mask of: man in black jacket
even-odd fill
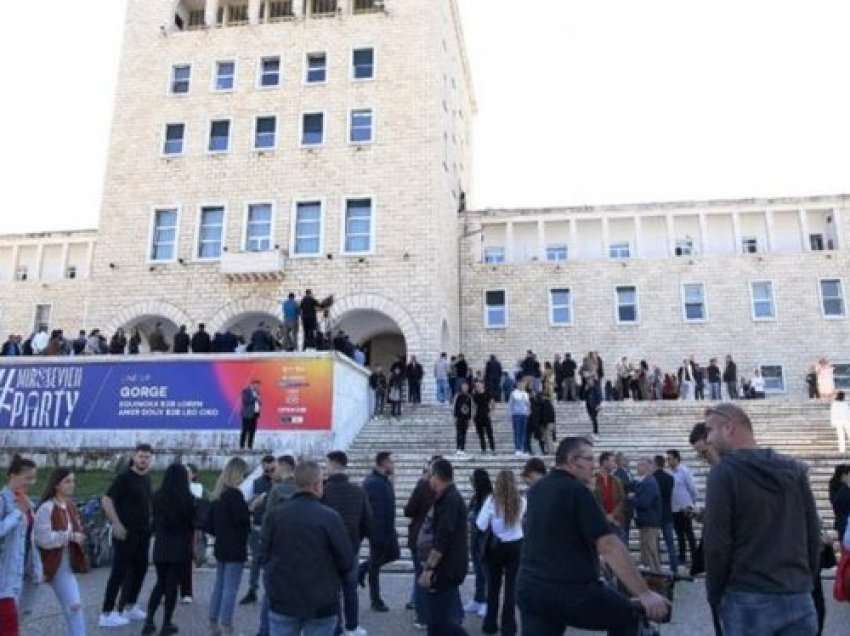
[[[252,514],[252,526],[249,541],[251,552],[251,564],[249,576],[249,588],[247,594],[240,600],[240,605],[249,605],[257,602],[257,594],[260,577],[260,562],[258,557],[260,537],[266,511],[267,497],[273,486],[277,468],[277,463],[274,456],[268,455],[261,460],[262,475],[252,481],[251,495],[248,499],[248,504]]]
[[[675,543],[675,538],[672,507],[672,496],[675,485],[675,480],[672,475],[665,471],[666,459],[663,455],[655,455],[654,460],[656,469],[653,475],[657,481],[661,496],[662,504],[662,533],[668,556],[670,569],[674,576],[678,573],[678,555]]]
[[[304,341],[303,346],[304,350],[316,347],[316,340],[318,325],[317,310],[320,305],[313,296],[311,289],[307,289],[300,303],[300,313],[302,326],[304,334]]]
[[[411,356],[410,360],[406,368],[406,374],[408,385],[408,402],[417,404],[421,402],[421,385],[424,374],[424,370],[422,366],[417,360],[415,356]]]
[[[459,588],[463,583],[468,570],[468,547],[467,508],[453,481],[453,467],[447,460],[441,459],[434,462],[431,467],[430,485],[435,493],[435,502],[419,535],[418,546],[422,553],[428,552],[418,584],[429,591],[426,595],[428,634],[436,636],[464,636],[468,633],[462,628],[463,614]]]
[[[189,352],[190,338],[188,334],[186,325],[181,325],[178,332],[174,337],[173,350],[174,354],[184,354]]]
[[[339,514],[321,503],[323,493],[322,470],[314,461],[305,461],[296,466],[295,477],[297,491],[292,499],[270,512],[263,526],[260,548],[261,559],[265,566],[265,585],[269,595],[271,624],[274,632],[298,634],[302,632],[332,633],[337,620],[339,591],[344,577],[354,566],[354,555],[345,525]]]
[[[503,370],[501,364],[495,355],[491,355],[485,366],[485,370],[484,377],[486,390],[493,401],[501,401],[501,392],[500,387],[502,380],[502,374]]]
[[[400,555],[397,533],[395,527],[396,508],[394,486],[390,479],[394,473],[394,462],[390,453],[383,451],[376,454],[375,466],[371,474],[366,477],[362,485],[368,497],[373,516],[373,520],[370,537],[370,559],[359,565],[358,580],[361,586],[365,586],[365,579],[368,572],[372,611],[388,613],[389,609],[381,598],[379,576],[381,567],[398,559]]]
[[[806,467],[797,461],[756,444],[751,421],[743,410],[727,402],[707,410],[708,445],[720,453],[720,462],[713,466],[708,478],[704,530],[704,546],[706,569],[706,585],[710,604],[719,607],[724,630],[728,634],[816,634],[818,629],[818,620],[812,593],[820,565],[821,541],[820,525]]]
[[[341,451],[335,451],[327,454],[327,467],[328,477],[324,486],[323,503],[340,514],[351,542],[352,552],[357,558],[363,538],[369,535],[372,523],[370,506],[362,488],[350,482],[348,476],[345,472],[348,462],[347,455]],[[342,584],[345,634],[361,634],[358,625],[357,569],[353,567],[344,577]],[[343,619],[339,617],[337,630],[341,632],[343,628]]]
[[[722,379],[726,386],[728,394],[730,400],[738,399],[738,385],[737,368],[736,364],[733,360],[731,355],[727,355],[725,368]]]
[[[204,323],[200,323],[198,326],[198,331],[192,336],[191,343],[191,348],[194,353],[209,353],[211,350],[211,340],[208,332],[206,332]]]
[[[424,591],[418,586],[417,578],[422,574],[422,563],[418,556],[417,545],[418,535],[427,515],[434,503],[435,494],[430,484],[431,472],[431,465],[436,461],[443,458],[439,456],[433,456],[426,465],[404,509],[404,515],[409,519],[408,534],[408,547],[411,552],[414,569],[414,577],[413,588],[410,601],[407,605],[407,609],[414,609],[416,614],[415,625],[421,628],[425,627]]]
[[[562,366],[563,383],[562,394],[564,400],[569,401],[575,401],[578,395],[576,383],[576,379],[577,363],[572,358],[570,353],[566,353]]]

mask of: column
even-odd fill
[[[601,218],[602,248],[602,258],[605,259],[609,257],[610,233],[609,221],[608,217],[603,215]]]
[[[641,258],[641,247],[642,243],[641,238],[642,227],[641,218],[639,215],[634,217],[634,233],[635,239],[634,258]]]
[[[207,0],[205,11],[205,20],[207,27],[215,27],[217,24],[217,17],[220,0]]]
[[[62,246],[61,260],[59,278],[64,280],[67,276],[68,265],[69,255],[69,250],[70,246],[68,242],[64,242]]]
[[[505,259],[506,263],[514,263],[513,226],[513,221],[506,222],[505,245]]]
[[[707,217],[705,213],[701,212],[699,215],[700,243],[700,254],[704,254],[708,253],[708,230]]]
[[[249,22],[252,26],[260,23],[260,9],[262,4],[266,0],[249,0]]]
[[[570,243],[568,247],[568,260],[573,258],[578,251],[578,234],[577,221],[575,217],[571,217],[569,221],[570,223]]]
[[[734,245],[733,254],[742,254],[742,240],[740,220],[740,216],[738,212],[734,212],[732,216],[734,240]]]
[[[772,210],[766,210],[765,215],[766,237],[767,241],[766,252],[774,252],[776,247],[775,239],[774,214]]]
[[[306,9],[306,3],[310,0],[292,0],[292,10],[294,18],[306,17],[307,10]]]
[[[843,245],[843,235],[840,209],[837,206],[832,212],[833,221],[835,236],[835,242],[834,249],[841,249]]]
[[[538,218],[537,225],[537,254],[538,260],[542,262],[546,261],[546,250],[544,221]]]
[[[667,235],[667,247],[668,257],[675,257],[675,228],[673,215],[668,213],[665,218]]]
[[[37,249],[35,263],[35,275],[34,280],[42,280],[43,276],[42,267],[43,269],[43,259],[44,245],[40,243],[37,245]]]
[[[86,260],[86,267],[85,278],[89,278],[92,276],[94,255],[95,243],[94,241],[88,243],[88,250]]]
[[[798,210],[799,223],[801,235],[801,243],[802,251],[805,252],[811,251],[811,245],[809,237],[810,233],[809,229],[807,211],[802,208]]]
[[[14,244],[12,250],[12,270],[10,280],[16,280],[17,272],[19,265],[19,256],[20,250],[18,244]]]

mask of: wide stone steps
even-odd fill
[[[387,568],[396,571],[412,570],[409,552],[406,547],[408,521],[403,515],[403,508],[418,480],[425,462],[434,454],[442,454],[454,464],[456,484],[466,500],[471,496],[470,476],[475,468],[486,468],[494,479],[499,470],[512,468],[518,476],[526,459],[513,456],[513,439],[510,419],[504,405],[497,405],[492,415],[497,454],[481,454],[474,427],[470,426],[467,442],[467,458],[456,458],[454,423],[449,406],[425,405],[414,407],[406,406],[405,414],[399,419],[384,417],[374,419],[366,426],[348,450],[351,478],[357,483],[370,472],[377,451],[392,451],[396,462],[395,486],[397,499],[396,526],[402,548],[402,559]],[[677,448],[692,471],[703,501],[708,468],[698,459],[688,443],[688,436],[694,423],[703,419],[703,412],[710,402],[605,402],[600,417],[600,437],[594,443],[594,452],[622,451],[631,459],[663,453],[667,448]],[[740,402],[751,417],[759,443],[795,457],[807,463],[819,511],[826,527],[832,527],[833,517],[827,494],[827,485],[836,464],[848,460],[837,453],[835,435],[829,420],[829,405],[821,402],[765,400]],[[556,409],[558,439],[570,435],[590,435],[591,427],[583,403],[558,403]],[[633,529],[630,548],[636,552],[638,548],[638,532]],[[553,464],[553,458],[549,456],[543,458],[548,467]],[[365,542],[361,555],[365,558],[369,552]]]

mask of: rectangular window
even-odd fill
[[[846,363],[837,363],[833,365],[834,383],[836,389],[846,391],[850,390],[850,364]]]
[[[506,292],[503,290],[485,291],[485,324],[487,328],[505,328],[507,324]]]
[[[235,85],[235,75],[236,63],[233,61],[220,61],[216,63],[215,87],[214,90],[224,92],[233,90]]]
[[[546,247],[546,260],[552,262],[560,262],[568,260],[568,246],[565,244],[554,244]]]
[[[810,234],[809,238],[810,240],[810,247],[811,251],[823,251],[825,248],[824,238],[822,234]]]
[[[155,211],[150,256],[150,261],[167,261],[174,260],[176,256],[176,252],[178,212],[176,209],[163,209]]]
[[[294,238],[294,254],[299,255],[319,255],[321,247],[321,223],[322,207],[320,202],[316,201],[309,202],[297,202],[296,207]]]
[[[78,271],[76,266],[71,265],[66,268],[65,277],[72,280],[77,278]]]
[[[15,281],[19,282],[23,282],[28,280],[28,266],[20,266],[16,268],[14,277]]]
[[[327,58],[326,53],[308,53],[306,60],[306,83],[324,83],[327,79]]]
[[[370,48],[362,48],[353,50],[353,79],[360,80],[374,79],[374,49]]]
[[[780,365],[761,365],[760,372],[764,380],[766,393],[785,393],[784,374],[783,367]]]
[[[264,116],[257,117],[255,127],[255,141],[254,139],[255,149],[259,150],[266,149],[273,149],[276,145],[276,116]]]
[[[262,88],[276,87],[280,85],[280,70],[281,64],[280,57],[266,57],[261,60],[260,85]]]
[[[620,323],[634,323],[638,322],[638,306],[637,289],[633,286],[618,286],[616,289],[617,311],[617,321]]]
[[[684,317],[686,321],[704,321],[706,318],[706,314],[704,292],[704,285],[700,283],[683,284],[683,305]]]
[[[264,204],[252,204],[248,206],[247,220],[246,225],[246,241],[245,250],[249,252],[263,252],[271,250],[272,240],[272,204],[262,203]]]
[[[359,109],[351,111],[350,120],[350,128],[349,139],[350,143],[358,144],[369,143],[373,142],[373,113],[371,109]]]
[[[324,117],[324,113],[311,113],[303,115],[302,126],[302,146],[308,146],[321,145],[323,141]]]
[[[484,264],[501,264],[506,262],[505,253],[505,247],[487,247],[484,251]]]
[[[693,255],[694,251],[694,244],[692,239],[681,239],[676,241],[675,252],[675,256],[689,256]]]
[[[613,243],[609,245],[609,257],[613,259],[625,259],[630,258],[630,244],[627,242],[622,242],[620,243]]]
[[[190,88],[191,72],[191,65],[176,65],[172,67],[171,93],[177,95],[184,94],[188,94]]]
[[[229,152],[230,128],[231,123],[230,120],[215,120],[211,122],[210,131],[210,138],[208,148],[209,152]]]
[[[349,253],[361,253],[370,252],[372,248],[372,199],[351,199],[346,201],[345,222],[345,237],[344,252]]]
[[[751,284],[753,308],[753,317],[757,320],[770,320],[775,318],[775,311],[773,285],[771,281],[758,281]]]
[[[180,123],[168,124],[166,127],[163,154],[168,155],[178,155],[183,154],[185,128],[185,124]]]
[[[837,279],[824,279],[820,281],[820,290],[823,315],[829,318],[833,318],[844,317],[845,311],[843,296],[843,288],[841,280]]]
[[[43,329],[48,331],[49,327],[51,314],[51,305],[47,304],[36,305],[34,319],[34,331],[37,332]]]
[[[197,256],[201,259],[213,259],[220,258],[222,252],[222,248],[224,216],[224,208],[219,206],[212,207],[202,207],[199,228],[198,247]]]
[[[567,325],[572,324],[571,291],[569,288],[550,289],[550,319],[552,325]]]
[[[753,237],[743,237],[742,240],[742,254],[753,254],[758,253],[758,242],[757,238]]]

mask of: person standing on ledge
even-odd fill
[[[318,326],[317,309],[319,305],[315,298],[313,297],[311,289],[307,289],[304,296],[301,301],[300,308],[301,321],[304,334],[304,338],[303,349],[316,348],[316,334]]]
[[[284,344],[285,351],[291,352],[297,350],[298,334],[298,324],[300,313],[300,307],[294,293],[289,293],[286,301],[282,303]]]
[[[243,389],[241,396],[241,405],[242,427],[240,439],[240,449],[245,449],[252,450],[258,421],[261,411],[261,399],[259,391],[261,383],[255,378],[248,386]]]

